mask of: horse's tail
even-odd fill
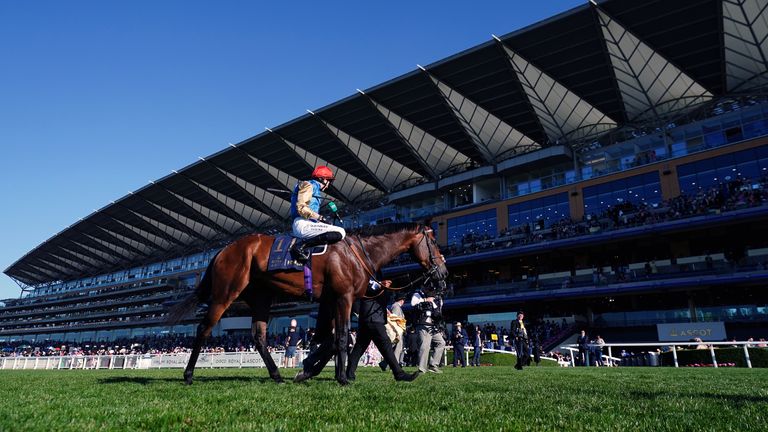
[[[166,325],[176,325],[201,303],[207,302],[211,295],[213,266],[215,261],[218,256],[219,252],[213,258],[210,262],[199,284],[193,292],[181,299],[181,301],[172,306],[167,316]]]

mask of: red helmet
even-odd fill
[[[312,178],[334,180],[335,178],[333,173],[331,169],[326,166],[317,166],[311,174]]]

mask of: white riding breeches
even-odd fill
[[[300,238],[306,239],[311,238],[326,232],[339,232],[342,236],[342,240],[346,234],[344,228],[328,224],[321,222],[317,222],[299,217],[294,219],[292,226],[293,235]]]

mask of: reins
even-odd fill
[[[370,279],[379,284],[384,288],[378,293],[372,296],[364,295],[364,298],[370,299],[380,296],[385,290],[392,291],[402,291],[410,288],[424,280],[430,279],[438,267],[434,262],[434,258],[432,254],[432,249],[427,241],[427,246],[429,251],[431,267],[420,276],[414,280],[403,286],[399,287],[384,287],[379,279],[375,275],[375,271],[374,266],[370,258],[360,237],[356,235],[355,237],[365,257],[365,260],[353,246],[350,240],[348,241],[349,237],[345,238],[344,242],[349,248],[360,263]],[[426,234],[430,231],[423,230],[422,242],[426,239]]]

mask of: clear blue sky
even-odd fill
[[[582,4],[587,0],[509,1],[398,1],[376,2],[309,1],[279,2],[243,1],[0,1],[0,271],[64,228],[116,199],[205,156],[299,116],[353,94],[356,88],[368,88],[491,39],[491,34],[503,35]],[[19,286],[4,274],[0,276],[0,299],[18,297]]]

